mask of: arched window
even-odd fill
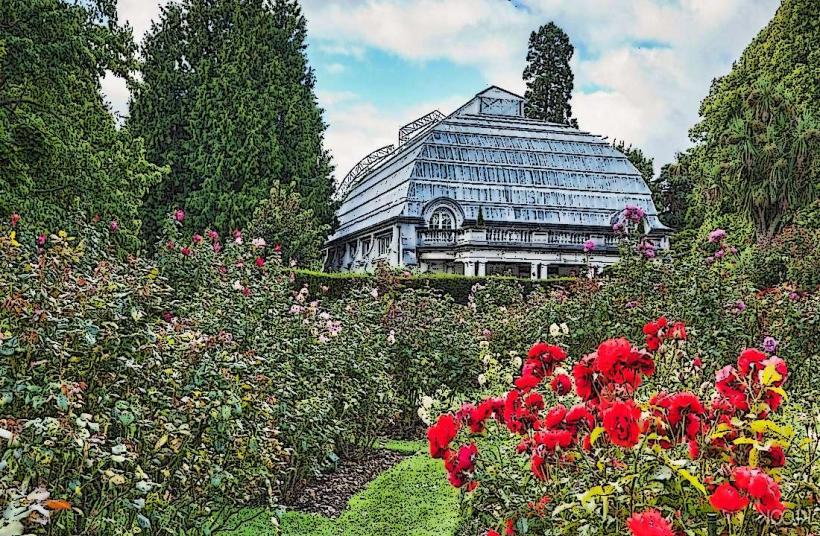
[[[433,213],[430,219],[429,227],[432,229],[443,230],[451,230],[455,229],[455,218],[452,212],[445,208],[437,208]]]

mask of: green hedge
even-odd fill
[[[504,282],[519,283],[526,296],[538,288],[548,290],[562,286],[577,279],[570,277],[558,277],[541,280],[536,280],[506,276],[495,276],[479,277],[454,274],[423,274],[409,276],[397,275],[396,279],[402,288],[433,290],[452,297],[455,302],[462,305],[467,303],[472,289],[477,284],[485,285],[491,282]],[[352,291],[374,284],[377,280],[376,275],[361,273],[330,273],[308,270],[292,270],[292,280],[296,288],[307,286],[312,294],[317,294],[336,299],[346,296]]]

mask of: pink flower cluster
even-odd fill
[[[715,252],[706,259],[706,263],[710,265],[719,260],[724,259],[727,255],[731,254],[733,255],[737,253],[737,248],[726,243],[727,232],[725,230],[718,228],[709,233],[708,238],[708,243],[715,244],[719,247]]]

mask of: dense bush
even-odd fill
[[[717,517],[709,523],[708,510],[725,514],[720,534],[752,536],[782,529],[803,535],[820,524],[817,501],[820,466],[815,437],[820,416],[788,403],[785,385],[790,374],[787,362],[774,355],[779,343],[771,337],[762,342],[763,350],[748,348],[716,375],[707,374],[688,350],[686,325],[661,318],[644,324],[645,343],[637,347],[624,338],[609,339],[571,365],[563,347],[540,342],[531,347],[509,391],[474,404],[466,403],[453,413],[444,413],[427,432],[431,457],[443,459],[450,483],[464,492],[465,534],[621,534],[644,536],[705,535],[718,533]]]
[[[159,244],[155,261],[119,257],[115,232],[106,221],[90,224],[77,238],[64,232],[38,236],[23,228],[17,215],[0,230],[0,508],[4,511],[1,529],[12,535],[35,530],[42,521],[52,534],[154,533],[185,530],[187,534],[215,534],[232,511],[251,503],[282,504],[314,473],[332,468],[339,457],[355,455],[382,434],[412,434],[432,412],[510,383],[532,341],[557,338],[575,357],[593,351],[601,340],[624,334],[638,341],[646,318],[664,313],[687,322],[689,355],[698,361],[702,378],[710,377],[742,349],[770,336],[779,339],[778,354],[790,363],[788,388],[797,403],[812,404],[819,389],[815,372],[820,326],[819,294],[782,287],[756,292],[736,268],[736,253],[720,232],[696,256],[646,258],[625,245],[623,262],[601,279],[529,286],[514,279],[473,280],[465,305],[435,288],[409,288],[407,276],[385,270],[368,277],[344,276],[357,284],[335,296],[332,276],[316,286],[299,282],[300,272],[281,266],[280,250],[257,237],[235,234],[225,238],[212,231],[182,236],[181,211],[168,218],[167,240]]]
[[[462,371],[477,371],[478,356],[472,352],[467,320],[453,324],[454,303],[424,291],[380,292],[377,287],[358,289],[342,299],[324,301],[306,288],[294,291],[291,271],[281,269],[278,251],[258,239],[243,241],[238,234],[224,240],[212,231],[183,240],[174,235],[162,247],[155,266],[139,258],[117,259],[107,224],[94,224],[79,238],[62,232],[38,238],[20,230],[1,228],[0,375],[0,493],[4,515],[0,528],[13,536],[47,521],[52,534],[107,534],[137,530],[152,533],[185,529],[187,534],[214,533],[240,505],[263,502],[281,505],[309,476],[372,444],[377,437],[412,425],[419,391],[438,385],[462,386]]]
[[[474,286],[505,282],[518,285],[525,294],[542,289],[546,290],[570,284],[576,278],[566,277],[557,277],[544,280],[534,280],[503,276],[476,277],[453,274],[414,274],[406,271],[390,275],[397,288],[428,290],[451,297],[456,304],[465,305],[469,302]],[[306,285],[313,292],[323,291],[326,296],[332,298],[342,298],[352,290],[378,284],[379,276],[384,273],[385,269],[377,270],[375,274],[345,272],[341,273],[329,273],[309,270],[295,269],[294,280],[299,288]]]

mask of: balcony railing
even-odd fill
[[[435,247],[463,245],[508,245],[506,244],[541,246],[555,245],[560,246],[581,246],[591,238],[590,234],[565,231],[542,231],[515,229],[469,229],[447,230],[418,229],[417,234],[417,243],[419,247]],[[593,237],[596,246],[611,248],[617,246],[618,238],[614,236],[604,235],[597,235]]]

